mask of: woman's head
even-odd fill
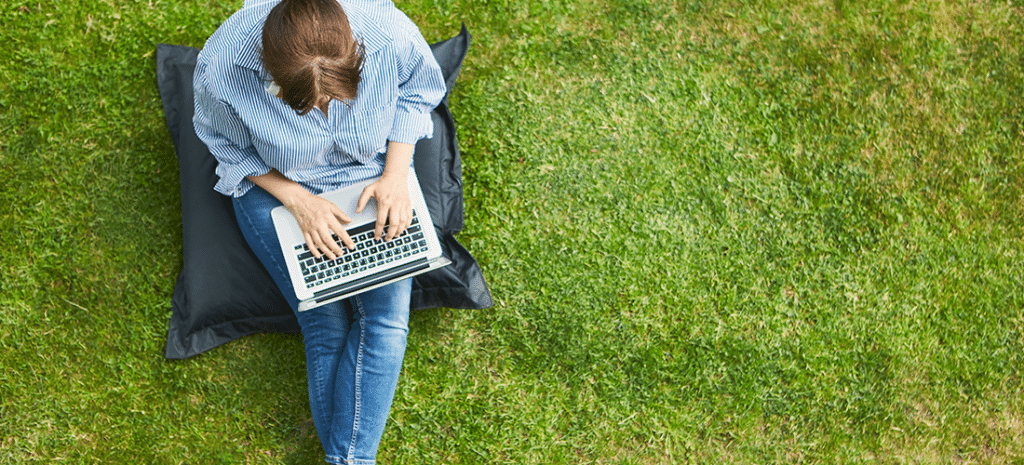
[[[304,115],[315,107],[324,105],[331,99],[350,100],[355,98],[360,78],[359,73],[363,58],[363,50],[352,34],[347,17],[337,0],[284,0],[270,11],[262,30],[263,57],[264,63],[276,83],[281,89],[280,97],[299,113]]]

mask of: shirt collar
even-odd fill
[[[347,2],[343,2],[343,7],[350,23],[350,27],[364,48],[364,54],[368,56],[383,48],[391,42],[391,38],[385,34],[380,24],[364,10]],[[261,74],[267,74],[262,59],[262,29],[267,15],[272,7],[271,3],[268,8],[262,9],[258,15],[259,19],[255,21],[245,35],[238,54],[233,61],[237,65],[255,71]]]
[[[262,16],[260,20],[254,22],[244,36],[243,41],[238,54],[234,59],[234,63],[239,66],[261,73],[265,73],[262,57],[262,30],[266,17],[267,10]]]

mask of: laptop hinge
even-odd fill
[[[421,270],[430,266],[429,262],[427,258],[422,258],[412,262],[340,285],[314,293],[314,301],[321,301],[329,299],[345,293],[349,293],[364,287],[368,287],[404,274]]]

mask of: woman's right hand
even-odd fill
[[[314,256],[318,258],[323,254],[331,261],[343,255],[344,251],[332,237],[332,231],[349,250],[354,250],[354,243],[348,235],[344,225],[351,223],[351,219],[334,204],[320,196],[314,195],[306,191],[304,195],[297,195],[284,204],[296,219],[303,233],[307,245]]]
[[[303,233],[306,243],[314,257],[320,258],[324,254],[330,260],[334,260],[343,254],[343,250],[332,237],[332,231],[349,250],[354,250],[354,243],[347,234],[345,224],[351,223],[351,219],[333,203],[308,191],[301,185],[287,178],[273,168],[268,174],[257,176],[248,176],[249,179],[278,199],[295,217]]]

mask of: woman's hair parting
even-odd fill
[[[352,34],[346,14],[337,0],[283,0],[270,11],[262,31],[263,59],[266,67],[281,90],[280,96],[302,116],[330,99],[351,100],[356,97],[363,58],[363,47]]]

